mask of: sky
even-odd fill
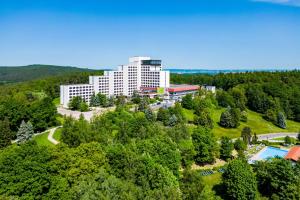
[[[115,67],[121,64],[127,64],[129,56],[150,56],[155,59],[162,59],[164,66],[168,68],[203,69],[291,69],[300,68],[300,0],[0,0],[0,66],[16,66],[32,64],[47,64],[84,67],[97,69]]]

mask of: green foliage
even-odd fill
[[[44,98],[40,101],[34,102],[31,107],[31,114],[32,112],[31,121],[34,126],[34,130],[39,132],[45,130],[49,127],[53,126],[57,124],[56,120],[57,112],[56,106],[53,103],[51,99],[52,98],[47,97],[45,98]]]
[[[241,114],[241,116],[240,121],[243,122],[247,122],[248,120],[247,112],[246,111],[242,111]]]
[[[0,149],[4,148],[10,145],[11,143],[12,137],[12,135],[13,137],[12,132],[10,128],[10,124],[8,118],[6,118],[2,121],[0,121]]]
[[[162,108],[163,107],[159,108],[157,115],[157,120],[163,122],[164,125],[168,125],[168,121],[170,117],[170,113],[169,113],[168,109]]]
[[[284,114],[281,112],[279,112],[277,118],[277,122],[279,127],[285,129],[287,128],[286,121]]]
[[[182,193],[183,191],[182,198],[182,199],[187,200],[202,200],[201,196],[198,194],[201,194],[204,188],[204,185],[202,177],[200,173],[196,171],[186,170],[185,170],[181,179],[180,180],[180,186]]]
[[[83,112],[88,110],[88,106],[87,105],[82,98],[83,97],[77,96],[76,96],[72,98],[69,103],[68,107],[72,110],[78,110],[82,112]]]
[[[190,110],[194,108],[193,102],[193,98],[192,94],[187,94],[187,95],[183,97],[181,103],[182,107]]]
[[[252,131],[250,127],[244,127],[242,131],[241,136],[243,140],[244,143],[247,144],[251,144],[252,135]]]
[[[231,161],[227,167],[222,177],[227,199],[234,200],[252,200],[256,199],[257,192],[257,185],[255,175],[250,165],[245,162],[247,161],[245,161],[237,159],[232,161]]]
[[[234,145],[230,139],[230,138],[223,136],[221,139],[220,154],[220,158],[224,160],[230,159],[232,156],[232,152],[234,148]]]
[[[284,139],[285,144],[290,145],[293,143],[292,138],[288,136],[287,135]]]
[[[277,158],[275,159],[264,162],[259,162],[254,165],[254,169],[257,175],[258,188],[261,194],[272,199],[300,199],[300,177],[299,172],[297,168],[299,166],[293,164],[289,161],[282,159]]]
[[[202,111],[202,112],[197,115],[195,115],[194,119],[194,123],[195,125],[199,125],[204,127],[212,129],[213,127],[213,121],[211,117],[210,112],[206,109]]]
[[[19,144],[29,141],[33,136],[34,132],[32,124],[29,122],[25,123],[23,120],[22,122],[16,136],[17,136],[17,140],[18,144]]]
[[[234,145],[234,149],[238,151],[245,151],[247,147],[245,142],[242,140],[238,138],[238,139],[235,140]]]
[[[220,124],[222,127],[231,128],[235,128],[239,126],[240,116],[240,110],[235,108],[230,108],[229,106],[221,115],[220,120]]]
[[[133,91],[132,98],[131,96],[131,101],[136,104],[139,104],[141,102],[141,98],[138,92],[139,91]]]
[[[196,154],[194,158],[196,163],[199,164],[203,164],[212,163],[216,160],[215,159],[218,154],[217,142],[212,133],[209,129],[199,127],[194,130],[192,137],[193,143],[195,147]]]
[[[88,107],[87,102],[86,104],[83,100],[80,104],[79,109],[81,112],[85,112],[88,111]]]

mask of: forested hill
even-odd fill
[[[14,67],[0,67],[0,83],[22,82],[25,81],[42,78],[50,76],[60,75],[72,73],[77,72],[85,72],[94,71],[90,69],[79,68],[75,67],[60,66],[48,65],[42,65],[36,64],[38,65],[33,65]]]

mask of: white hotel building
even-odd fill
[[[169,87],[170,75],[169,71],[163,71],[162,69],[161,60],[153,60],[149,57],[133,57],[129,59],[129,65],[123,65],[118,67],[118,70],[114,71],[104,71],[104,75],[100,76],[89,76],[89,84],[63,85],[60,86],[60,102],[64,107],[68,107],[69,102],[73,97],[78,96],[82,97],[88,103],[93,93],[100,93],[104,94],[108,96],[116,96],[120,95],[131,96],[134,91],[138,91],[142,88],[164,88],[165,90]]]

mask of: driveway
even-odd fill
[[[297,138],[297,137],[299,133],[293,132],[289,132],[291,133],[271,133],[259,135],[257,135],[258,139],[258,140],[262,141],[263,140],[269,140],[269,141],[275,138],[279,138],[288,136],[290,137]]]
[[[115,107],[103,108],[98,107],[94,108],[91,109],[93,110],[86,112],[74,111],[64,108],[60,106],[61,107],[57,107],[57,111],[62,115],[70,116],[76,119],[79,119],[80,115],[83,114],[84,118],[89,121],[95,116],[101,115],[102,114],[108,111],[111,111],[115,109]]]

